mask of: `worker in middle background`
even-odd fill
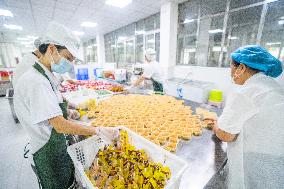
[[[145,58],[145,62],[144,71],[142,75],[137,79],[131,87],[136,87],[140,85],[144,80],[151,80],[153,84],[153,90],[156,92],[164,93],[164,89],[165,75],[163,69],[159,62],[156,61],[156,53],[154,50],[150,49],[148,49],[144,54]]]

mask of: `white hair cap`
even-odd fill
[[[148,61],[149,60],[151,62],[156,60],[156,51],[152,49],[147,49],[144,53],[144,54]]]
[[[56,22],[50,22],[47,28],[46,33],[42,40],[42,43],[49,43],[66,47],[71,54],[75,57],[80,60],[83,60],[79,52],[80,44],[80,40],[76,36],[72,34],[70,30],[63,25],[60,24]]]

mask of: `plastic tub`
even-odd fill
[[[144,149],[146,152],[154,162],[160,162],[165,166],[169,166],[172,175],[165,188],[166,189],[178,189],[180,184],[181,178],[184,172],[188,166],[186,162],[180,158],[157,145],[153,143],[139,135],[124,127],[118,127],[127,131],[130,138],[129,142],[133,145],[138,149]],[[110,144],[112,139],[108,138],[103,135],[94,135],[94,136],[78,143],[72,145],[67,148],[67,150],[75,166],[76,177],[80,179],[81,184],[88,189],[94,189],[97,187],[94,187],[86,175],[84,171],[88,169],[91,165],[99,149],[101,149],[106,145]]]
[[[89,78],[88,73],[87,75],[83,75],[77,74],[76,76],[77,80],[88,80]]]
[[[209,94],[209,101],[212,102],[222,102],[223,98],[222,100],[222,91],[218,90],[211,90]]]

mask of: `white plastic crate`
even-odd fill
[[[118,127],[128,132],[130,141],[128,141],[138,149],[144,149],[146,152],[154,162],[160,162],[165,166],[169,167],[171,171],[171,175],[172,175],[165,188],[168,189],[178,189],[181,179],[182,175],[187,167],[188,166],[186,162],[175,155],[165,150],[159,146],[140,136],[133,132],[127,128],[123,127]],[[82,185],[88,189],[94,189],[97,187],[94,187],[86,175],[84,171],[85,170],[89,169],[99,149],[103,149],[104,146],[111,143],[112,139],[106,138],[106,136],[100,135],[94,135],[92,137],[80,142],[73,145],[69,146],[67,150],[72,159],[75,166],[76,176],[80,181]]]

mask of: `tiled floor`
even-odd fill
[[[0,189],[37,189],[38,187],[36,177],[31,168],[28,160],[23,158],[23,150],[27,142],[27,135],[21,125],[15,123],[12,116],[9,105],[8,100],[3,97],[0,97]]]

